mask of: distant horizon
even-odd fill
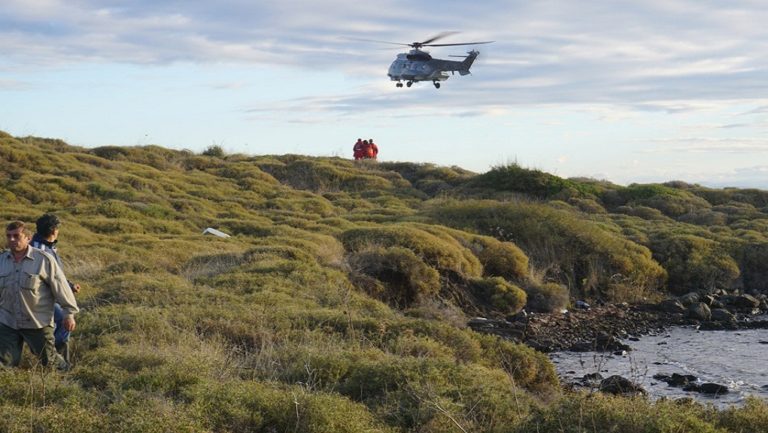
[[[385,158],[378,158],[381,162],[425,164],[433,164],[439,166],[450,167],[455,166],[465,170],[479,174],[485,173],[497,167],[512,164],[517,164],[526,169],[542,171],[555,176],[568,179],[576,179],[581,178],[599,181],[605,181],[617,185],[626,187],[632,184],[661,184],[679,181],[692,185],[696,184],[704,187],[716,189],[736,188],[741,189],[758,189],[768,191],[768,172],[765,181],[753,183],[746,182],[712,181],[702,180],[692,181],[680,178],[661,180],[635,180],[622,182],[603,177],[598,177],[586,175],[571,175],[565,176],[542,168],[529,165],[517,160],[489,165],[485,170],[479,170],[463,166],[459,163],[441,163],[433,161],[398,160],[389,160]],[[257,153],[250,151],[230,151],[225,145],[212,144],[199,149],[182,148],[164,145],[160,143],[145,143],[128,145],[112,144],[89,145],[73,143],[66,139],[50,136],[30,135],[41,138],[60,139],[70,145],[82,147],[89,149],[106,146],[130,147],[151,145],[179,151],[187,150],[200,154],[211,146],[220,146],[226,154],[240,154],[248,156],[297,154],[312,157],[337,157],[352,160],[350,145],[348,155],[338,154],[313,154],[297,152],[273,153]],[[18,135],[0,128],[0,130],[18,138],[22,138],[28,135]]]

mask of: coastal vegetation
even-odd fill
[[[657,401],[563,391],[547,355],[496,336],[474,332],[465,325],[472,316],[506,318],[523,310],[558,311],[578,299],[612,302],[657,300],[671,294],[720,289],[768,291],[768,191],[747,189],[712,189],[680,182],[622,186],[591,179],[565,179],[510,163],[479,175],[459,168],[410,163],[381,163],[290,155],[255,156],[228,154],[215,145],[201,153],[166,149],[159,146],[80,148],[56,139],[11,136],[0,131],[1,215],[4,221],[33,221],[44,212],[55,212],[63,219],[59,248],[68,278],[83,285],[73,351],[74,368],[65,374],[43,370],[27,352],[21,369],[0,369],[0,431],[15,432],[513,432],[768,432],[768,404],[753,398],[743,406],[722,411],[690,401]],[[230,239],[201,234],[207,226],[226,232]]]

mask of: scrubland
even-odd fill
[[[28,352],[21,368],[0,370],[0,431],[19,432],[758,432],[768,431],[768,406],[758,399],[725,411],[686,401],[650,401],[562,391],[548,357],[524,346],[470,331],[465,324],[471,316],[504,317],[522,310],[551,311],[566,307],[572,299],[635,301],[695,290],[730,289],[768,290],[768,191],[709,188],[681,183],[620,186],[590,179],[565,179],[510,164],[479,175],[459,168],[409,163],[358,163],[338,158],[229,155],[214,147],[200,154],[155,146],[79,148],[54,139],[16,137],[0,132],[1,219],[31,221],[51,210],[64,219],[59,248],[69,278],[83,285],[71,372],[45,371]],[[200,234],[208,226],[233,235],[227,240]]]

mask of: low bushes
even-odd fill
[[[527,295],[527,302],[526,306],[532,311],[541,312],[551,312],[560,311],[568,305],[569,301],[569,292],[566,286],[555,283],[532,283],[525,287],[525,291]]]
[[[513,314],[519,312],[526,305],[527,297],[526,292],[513,284],[500,277],[490,277],[492,278],[476,279],[471,280],[471,289],[477,297],[481,299],[488,304],[497,312],[504,314]]]
[[[403,308],[409,306],[420,299],[437,294],[440,289],[440,282],[439,273],[425,263],[410,250],[402,247],[393,247],[387,248],[376,247],[357,252],[349,257],[349,265],[355,271],[370,276],[383,283],[383,288],[374,283],[368,286],[368,292],[378,298],[393,305]]]
[[[600,224],[579,218],[576,213],[556,209],[540,204],[467,200],[461,201],[446,200],[432,202],[424,212],[435,221],[452,226],[478,231],[505,240],[512,241],[523,250],[530,259],[533,267],[543,273],[538,279],[557,281],[567,286],[574,297],[602,297],[617,301],[630,300],[661,288],[666,278],[666,271],[652,259],[649,249],[625,239],[615,225],[610,231]],[[615,283],[615,278],[620,278],[624,290],[603,290]]]
[[[739,269],[735,260],[715,241],[692,235],[669,233],[663,233],[656,236],[651,242],[651,246],[654,256],[667,270],[669,277],[668,286],[673,293],[682,294],[692,291],[723,289],[730,288],[735,279],[739,276]]]
[[[395,246],[409,249],[426,263],[440,272],[452,272],[459,275],[470,277],[482,275],[482,266],[477,258],[457,241],[449,236],[439,236],[406,224],[394,224],[390,225],[366,228],[357,228],[343,232],[340,236],[341,241],[348,252],[354,252],[377,246],[386,248]]]

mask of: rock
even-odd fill
[[[601,374],[596,372],[597,373],[589,373],[584,375],[582,379],[586,381],[601,381],[604,379],[602,375]]]
[[[600,382],[599,390],[602,392],[618,395],[627,395],[645,394],[646,392],[641,386],[619,375],[614,375],[605,379]]]
[[[604,378],[600,373],[591,373],[589,374],[585,374],[582,378],[581,383],[584,385],[598,387],[601,382]]]
[[[729,295],[721,297],[721,301],[725,304],[734,308],[742,310],[750,310],[759,307],[760,301],[754,297],[745,293],[740,295]]]
[[[678,300],[672,299],[668,299],[670,300],[665,300],[658,304],[659,310],[669,313],[686,313],[686,308]]]
[[[507,320],[511,322],[520,322],[527,323],[529,320],[529,315],[524,309],[519,312],[513,315],[511,315],[507,316]]]
[[[711,311],[709,307],[705,303],[701,302],[697,302],[695,303],[691,303],[688,307],[688,317],[692,318],[692,319],[705,321],[710,320],[711,315]]]
[[[711,307],[713,303],[715,300],[714,296],[710,295],[702,295],[700,301],[705,303],[706,304]]]
[[[468,321],[468,325],[472,326],[473,325],[479,325],[481,326],[489,324],[489,319],[482,317],[473,317]]]
[[[709,394],[720,395],[729,393],[729,390],[726,386],[714,383],[704,383],[700,385],[699,390],[700,393]]]
[[[627,345],[622,343],[617,339],[611,335],[607,334],[600,334],[595,340],[595,349],[598,351],[608,351],[612,352],[621,351],[632,351],[631,347]]]
[[[589,310],[591,307],[588,303],[584,301],[579,300],[575,302],[575,307],[579,309]]]
[[[571,345],[568,349],[569,351],[576,352],[585,352],[592,351],[594,348],[592,344],[585,342],[578,342]]]
[[[700,298],[699,294],[694,292],[690,292],[690,293],[680,296],[678,299],[683,306],[689,306],[696,303],[700,302]]]
[[[696,383],[690,383],[685,385],[682,389],[686,392],[700,392],[700,385]]]
[[[699,379],[693,375],[684,375],[673,373],[670,378],[669,382],[666,382],[671,386],[679,387],[684,386],[690,383],[696,382]]]
[[[678,387],[686,386],[692,383],[694,383],[699,379],[695,376],[691,375],[682,375],[674,372],[671,376],[669,375],[659,373],[653,376],[654,379],[667,383],[669,386]]]
[[[716,308],[711,310],[711,320],[719,322],[734,322],[736,319],[735,315],[725,309],[720,308]]]
[[[725,307],[725,305],[719,300],[715,299],[709,306],[713,309],[717,308],[724,309]]]

